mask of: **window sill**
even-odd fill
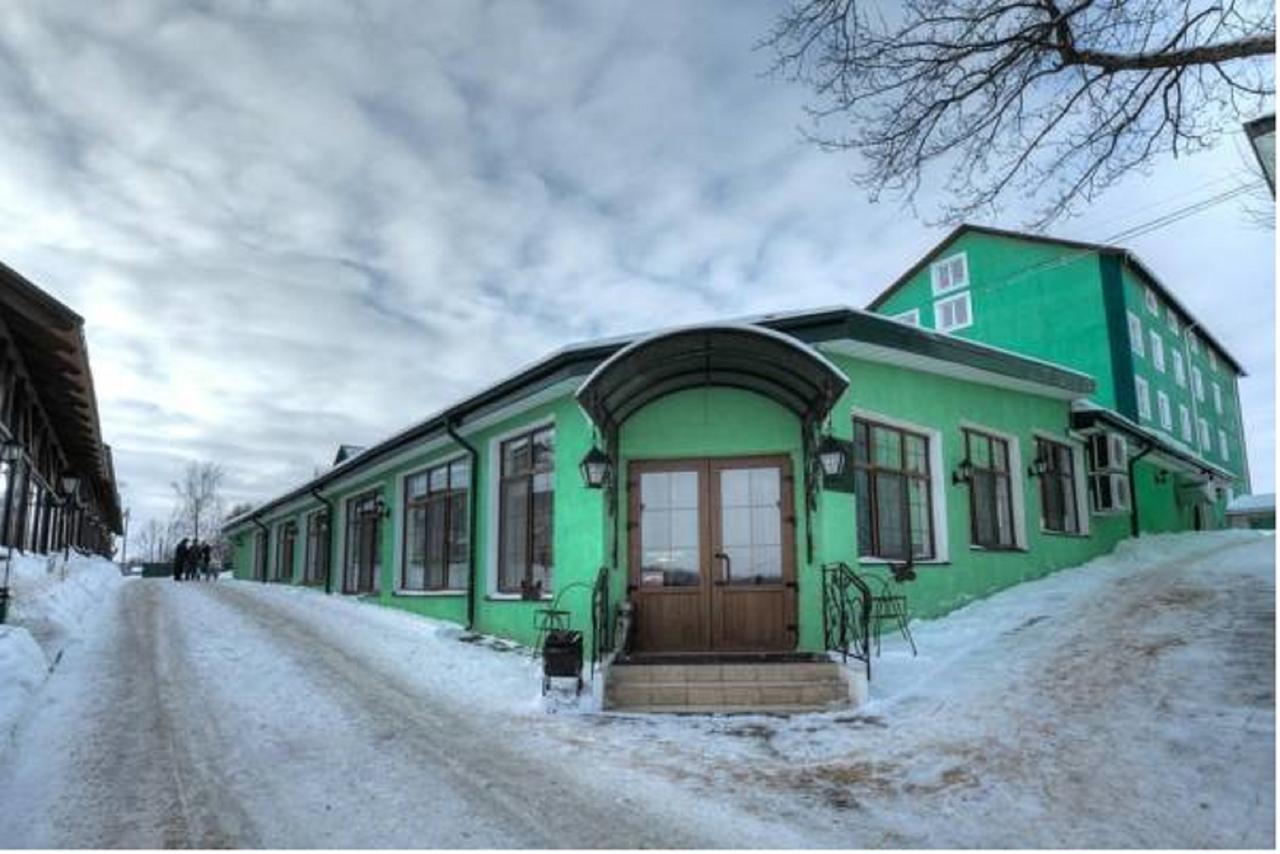
[[[989,553],[1028,553],[1030,549],[1023,547],[1016,546],[1008,547],[990,547],[978,545],[969,545],[970,551],[984,552]]]
[[[1089,539],[1091,534],[1080,532],[1070,532],[1047,529],[1042,528],[1040,533],[1045,536],[1066,538],[1073,539]]]
[[[525,599],[521,594],[515,593],[511,593],[491,592],[485,596],[485,601],[506,602],[549,602],[554,600],[554,594],[544,594],[536,599]]]
[[[468,593],[465,589],[444,589],[442,590],[398,590],[392,591],[392,597],[415,598],[463,597]]]
[[[907,564],[905,560],[879,558],[880,557],[859,557],[857,562],[862,565],[883,566],[898,564]],[[949,559],[941,558],[934,558],[925,560],[916,560],[912,562],[912,566],[935,566],[950,565]]]

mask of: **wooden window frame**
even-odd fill
[[[534,478],[540,474],[549,474],[551,479],[552,524],[548,536],[547,586],[541,591],[544,596],[550,592],[554,577],[554,557],[556,446],[554,439],[556,432],[554,424],[543,424],[505,437],[497,443],[497,554],[494,590],[501,596],[523,595],[533,583],[534,551]],[[514,587],[504,586],[507,532],[506,498],[508,485],[523,480],[527,486],[525,506],[525,564],[523,568],[521,585]],[[535,436],[549,432],[553,438],[550,470],[539,471],[532,459],[528,473],[508,474],[506,468],[506,447],[526,439],[530,443],[531,456]]]
[[[855,437],[859,422],[867,427],[867,462],[859,462],[855,452],[852,464],[854,471],[861,470],[867,473],[868,495],[858,495],[858,501],[866,505],[871,514],[870,529],[874,542],[869,545],[869,550],[864,552],[864,544],[859,540],[858,551],[860,557],[888,560],[934,561],[937,556],[937,527],[934,511],[931,437],[925,433],[871,418],[855,415],[852,420]],[[882,554],[879,538],[880,529],[876,477],[881,472],[909,480],[922,481],[925,487],[926,513],[929,523],[929,534],[926,552],[920,555],[912,555],[914,540],[912,535],[908,488],[903,490],[903,504],[902,511],[904,540],[908,554],[901,557]],[[924,473],[911,472],[906,465],[906,441],[900,442],[899,468],[889,468],[876,463],[874,435],[876,428],[899,433],[904,440],[907,435],[924,441]]]
[[[278,527],[275,570],[272,581],[288,583],[292,581],[293,573],[293,564],[296,557],[296,551],[298,527],[296,521],[291,520],[281,523]]]
[[[469,471],[462,485],[453,484],[453,467],[460,463],[472,463],[465,453],[410,473],[403,478],[402,494],[403,498],[401,551],[402,557],[398,590],[410,592],[458,592],[466,589],[466,581],[460,587],[448,586],[450,556],[457,544],[453,536],[453,505],[455,496],[460,493],[464,496],[462,512],[466,525],[466,542],[468,546],[472,533],[470,529],[471,485],[471,476]],[[441,539],[443,576],[442,585],[432,586],[427,584],[428,574],[424,566],[424,582],[422,586],[410,586],[407,579],[411,556],[410,534],[412,515],[419,510],[428,512],[427,523],[431,522],[433,515],[429,512],[432,506],[439,504],[443,509],[439,515],[444,531]],[[426,478],[426,490],[421,496],[411,497],[410,492],[412,481],[420,476]],[[432,474],[443,469],[445,473],[445,486],[443,490],[431,490]],[[431,537],[428,529],[425,542],[430,543]]]
[[[374,487],[347,499],[345,507],[342,577],[342,593],[352,595],[361,595],[380,592],[382,519],[376,503],[381,494],[381,487]],[[372,580],[372,590],[362,591],[359,587],[360,577],[359,555],[360,544],[358,534],[360,519],[360,507],[369,500],[374,502],[376,521],[376,530],[373,544],[375,565]],[[349,584],[349,580],[354,580],[354,585]],[[355,551],[353,563],[353,547]]]
[[[329,512],[326,508],[309,512],[306,517],[306,527],[303,584],[322,584],[329,572],[329,565],[331,561],[331,530],[332,520],[328,518]],[[319,527],[321,520],[326,524],[324,530]]]
[[[1013,459],[1012,440],[972,427],[963,427],[965,458],[969,462],[973,475],[969,478],[970,544],[988,551],[1016,551],[1020,549],[1018,541],[1018,526],[1016,516],[1018,512],[1013,485]],[[978,532],[977,495],[975,485],[978,472],[994,477],[998,490],[1002,481],[1009,508],[1009,543],[989,543],[980,541]],[[1004,470],[991,467],[978,467],[973,462],[973,442],[975,438],[988,443],[988,458],[994,460],[996,446],[1002,447],[1005,464]],[[992,509],[998,531],[998,502]]]
[[[1035,439],[1036,447],[1036,459],[1046,461],[1045,471],[1040,475],[1041,525],[1043,531],[1061,534],[1080,535],[1084,532],[1076,473],[1076,448],[1067,443],[1059,442],[1038,435]],[[1049,490],[1056,486],[1061,492],[1061,503],[1063,507],[1070,506],[1074,517],[1074,529],[1066,525],[1065,511],[1058,527],[1054,525],[1054,520],[1049,519],[1046,510],[1049,505],[1048,498]],[[1065,451],[1067,456],[1065,472],[1058,467],[1060,451]]]

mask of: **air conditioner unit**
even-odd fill
[[[1089,490],[1093,512],[1098,514],[1127,512],[1130,508],[1130,484],[1127,474],[1110,473],[1091,474],[1089,481]]]
[[[1090,451],[1091,471],[1098,472],[1118,471],[1127,473],[1128,455],[1128,446],[1125,438],[1121,433],[1107,431],[1094,434],[1090,437]]]

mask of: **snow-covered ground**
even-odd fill
[[[123,580],[117,566],[104,558],[81,556],[73,551],[65,562],[62,555],[25,555],[15,552],[9,578],[11,598],[6,623],[0,626],[0,734],[8,732],[30,696],[44,681],[66,646],[91,628],[85,622],[112,588]],[[8,556],[0,551],[0,578]]]
[[[892,638],[875,664],[871,702],[858,711],[790,716],[623,716],[539,699],[538,666],[524,651],[403,613],[296,588],[234,582],[176,584],[162,579],[130,581],[107,598],[110,612],[95,644],[77,645],[32,701],[12,748],[0,756],[0,841],[15,845],[470,846],[1226,846],[1271,847],[1274,841],[1274,541],[1271,536],[1241,531],[1149,537],[1123,544],[1112,556],[1001,593],[938,620],[914,624],[918,659]]]

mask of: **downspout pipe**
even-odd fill
[[[1138,491],[1135,484],[1135,470],[1137,462],[1154,450],[1155,444],[1151,442],[1147,442],[1143,449],[1128,459],[1128,468],[1129,488],[1131,507],[1130,513],[1131,519],[1131,534],[1135,537],[1139,536],[1140,531],[1139,516]]]
[[[445,429],[450,438],[464,449],[469,457],[469,486],[468,515],[469,519],[468,536],[468,577],[467,600],[467,620],[466,627],[469,632],[474,629],[477,575],[476,566],[476,540],[478,468],[479,456],[478,450],[456,431],[457,422],[451,419],[445,422]]]
[[[261,580],[265,584],[267,581],[267,564],[269,561],[269,556],[267,553],[270,547],[270,533],[269,529],[260,519],[257,515],[250,516],[250,521],[260,528],[263,533],[265,538],[263,560],[263,576]],[[257,570],[257,557],[255,548],[255,564],[254,569],[255,575]]]
[[[327,554],[325,578],[325,594],[332,594],[332,577],[333,555],[332,550],[334,533],[333,529],[336,522],[335,508],[331,501],[323,496],[319,491],[318,487],[313,486],[309,489],[311,495],[324,505],[328,514],[326,528],[326,546]]]

